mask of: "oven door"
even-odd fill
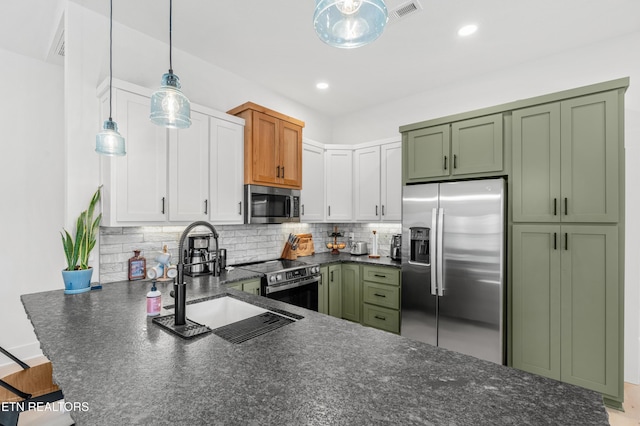
[[[318,284],[320,280],[320,276],[312,276],[293,283],[285,284],[279,286],[267,285],[263,279],[262,294],[268,298],[277,300],[318,312]]]

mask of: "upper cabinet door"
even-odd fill
[[[561,103],[562,170],[561,175],[562,221],[573,222],[617,222],[619,215],[618,209],[619,201],[618,166],[620,162],[619,155],[619,117],[617,92],[613,91],[568,100]]]
[[[244,222],[243,211],[243,201],[244,145],[244,129],[242,125],[211,117],[210,122],[210,153],[209,162],[211,169],[209,174],[210,184],[210,196],[211,204],[209,212],[209,220],[214,223],[235,224],[240,224]]]
[[[402,196],[402,148],[400,142],[385,144],[381,146],[381,213],[383,221],[401,221]]]
[[[115,173],[104,171],[111,175],[115,175],[116,222],[163,222],[167,220],[167,130],[154,124],[149,121],[150,98],[124,91],[117,91],[116,102],[118,122],[121,133],[127,143],[127,154],[121,157],[109,158],[115,165]]]
[[[280,140],[278,156],[280,160],[276,169],[276,177],[280,177],[280,183],[288,187],[301,189],[302,183],[302,127],[285,121],[280,121]]]
[[[513,149],[512,154],[513,164],[513,220],[521,222],[556,222],[560,220],[561,205],[560,190],[560,103],[554,103],[513,111]]]
[[[351,221],[353,218],[353,179],[352,175],[353,157],[353,151],[349,149],[338,149],[334,150],[327,150],[325,155],[326,167],[326,187],[327,209],[326,220],[330,222],[345,221]]]
[[[420,182],[428,178],[448,176],[450,172],[450,125],[446,124],[412,131],[408,132],[404,157],[404,167],[406,171],[405,179],[407,183],[412,182]]]
[[[491,115],[453,123],[451,132],[452,142],[452,163],[451,174],[456,175],[503,171],[503,125],[502,114]]]
[[[169,221],[186,221],[207,220],[209,207],[209,118],[204,114],[192,111],[191,116],[192,123],[189,128],[169,131]]]
[[[279,120],[271,116],[254,110],[252,113],[253,118],[252,123],[253,128],[252,161],[251,167],[253,180],[255,183],[270,184],[277,182],[276,171],[280,166],[278,160],[278,151],[279,133],[278,126]]]
[[[306,222],[322,222],[324,219],[325,203],[325,197],[324,178],[325,174],[324,149],[304,142],[303,147],[303,172],[301,196],[301,221]]]
[[[354,150],[354,171],[355,213],[355,219],[359,220],[376,221],[380,220],[381,215],[380,194],[380,146],[373,146],[375,147],[363,148]]]

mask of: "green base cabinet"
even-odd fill
[[[250,280],[240,281],[228,285],[229,288],[234,288],[234,289],[257,295],[260,295],[260,285],[261,287],[260,279],[252,279]]]
[[[342,264],[342,318],[356,322],[360,322],[361,318],[360,309],[361,311],[361,291],[360,270],[360,266],[356,264]]]
[[[362,265],[362,324],[398,334],[400,333],[400,301],[401,277],[400,270],[396,268],[367,265]]]
[[[318,313],[328,314],[329,312],[329,266],[324,266],[320,268],[320,274],[321,278],[318,284]]]
[[[342,318],[342,265],[340,264],[329,265],[327,269],[328,279],[328,314],[338,318]]]
[[[513,226],[513,290],[512,333],[513,367],[595,390],[612,399],[621,398],[620,356],[622,332],[619,318],[620,282],[618,274],[618,225],[572,225],[534,224]]]

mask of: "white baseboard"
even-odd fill
[[[5,351],[6,350],[19,359],[26,362],[30,359],[39,357],[43,356],[40,346],[39,342],[35,340],[35,342],[25,345],[10,348],[4,347]],[[0,368],[8,365],[15,364],[15,362],[0,352]]]

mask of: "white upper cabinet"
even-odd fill
[[[371,147],[354,149],[354,168],[355,220],[362,221],[379,221],[381,217],[380,189],[381,185],[380,152],[380,146],[375,146]]]
[[[325,167],[325,158],[324,147],[304,140],[302,156],[303,160],[301,200],[301,222],[323,222],[325,214],[325,189],[324,185]]]
[[[401,221],[402,193],[402,156],[401,141],[381,145],[381,161],[380,165],[381,177],[381,219],[384,221],[390,221],[397,222]]]
[[[168,210],[167,181],[167,130],[151,123],[149,119],[150,101],[148,97],[122,90],[113,90],[113,117],[117,118],[119,132],[125,139],[127,152],[125,156],[119,157],[100,156],[103,191],[103,226],[124,226],[142,223],[166,222]],[[101,98],[102,117],[108,117],[108,96]]]
[[[326,212],[326,219],[328,222],[349,221],[353,220],[353,180],[352,175],[353,149],[327,149],[325,155],[326,169],[326,197],[327,201]]]
[[[209,117],[201,113],[191,111],[192,124],[188,129],[169,130],[169,221],[189,221],[206,220],[208,216],[209,204]]]
[[[401,142],[392,142],[354,150],[354,181],[355,203],[355,221],[401,221],[401,181],[402,177],[401,170]]]
[[[233,116],[203,107],[192,105],[191,119],[193,124],[187,129],[169,130],[151,123],[149,119],[150,107],[150,91],[125,82],[117,82],[113,89],[113,116],[117,121],[120,133],[125,138],[127,154],[122,157],[112,157],[100,156],[102,185],[103,226],[130,226],[153,225],[170,223],[183,224],[199,220],[228,224],[243,223],[244,120]],[[108,117],[109,110],[108,85],[102,84],[98,90],[101,103],[102,117]]]
[[[214,223],[235,224],[243,223],[244,203],[243,199],[244,175],[244,125],[214,117],[210,117],[210,151],[209,164],[211,168],[209,172],[211,196],[211,205],[209,211],[209,220]]]

